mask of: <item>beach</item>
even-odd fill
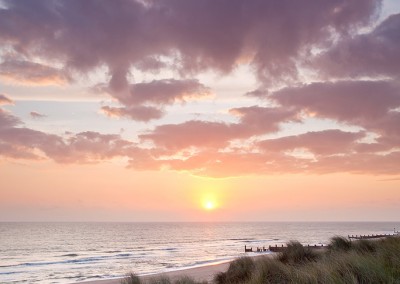
[[[178,270],[155,274],[140,276],[141,279],[146,280],[153,278],[156,278],[161,276],[165,276],[169,278],[174,281],[183,277],[187,276],[197,281],[206,281],[211,282],[216,274],[220,272],[225,272],[229,267],[229,262],[222,263],[214,264],[204,266]],[[117,278],[119,279],[101,280],[90,281],[82,282],[78,282],[84,284],[120,284],[123,278]]]
[[[210,283],[218,273],[227,271],[231,262],[230,260],[225,262],[219,263],[202,266],[184,269],[171,271],[161,273],[139,276],[143,280],[147,280],[164,276],[169,278],[172,282],[186,276],[198,282],[206,281]],[[116,279],[109,279],[89,281],[81,282],[77,282],[80,284],[120,284],[123,278]],[[250,258],[256,259],[262,257],[271,257],[275,254],[262,254],[258,256],[253,256]]]

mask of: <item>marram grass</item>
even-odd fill
[[[216,275],[212,283],[219,284],[240,284],[295,283],[336,283],[340,284],[355,283],[387,283],[400,284],[400,237],[391,237],[379,240],[363,240],[351,242],[343,237],[333,237],[327,250],[316,252],[294,241],[288,243],[288,249],[273,258],[267,257],[262,257],[255,259],[243,257],[232,262],[226,272],[222,272]],[[128,284],[199,284],[207,282],[197,282],[187,277],[174,281],[164,277],[151,279],[147,281],[140,280],[136,275],[132,274],[122,282]]]

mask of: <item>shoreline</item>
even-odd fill
[[[163,276],[167,277],[171,280],[174,281],[186,276],[191,278],[196,281],[200,282],[204,281],[211,282],[214,278],[216,274],[227,271],[231,262],[238,258],[233,258],[233,259],[221,262],[213,263],[202,266],[198,266],[163,272],[151,274],[137,275],[143,280],[147,280]],[[120,284],[124,277],[120,277],[122,278],[108,279],[91,280],[79,282],[72,282],[79,284]],[[275,253],[267,253],[254,256],[250,256],[251,258],[272,257]]]

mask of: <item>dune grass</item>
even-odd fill
[[[288,243],[287,249],[273,258],[265,257],[254,261],[254,267],[250,267],[247,272],[241,271],[230,271],[232,267],[244,267],[235,265],[236,261],[232,262],[231,266],[228,271],[217,275],[214,282],[217,284],[226,284],[235,282],[229,282],[229,274],[235,274],[246,275],[246,278],[241,281],[236,283],[253,284],[270,283],[388,283],[400,283],[400,237],[395,237],[378,240],[363,240],[351,242],[345,238],[339,237],[332,238],[328,250],[321,252],[316,252],[296,242],[292,242]]]
[[[269,257],[262,257],[255,259],[243,257],[232,262],[226,272],[221,272],[215,276],[213,283],[218,284],[240,284],[291,283],[391,283],[400,283],[400,237],[390,237],[378,240],[363,240],[351,242],[344,237],[333,237],[327,250],[317,252],[294,241],[287,243],[287,249],[273,258]],[[152,279],[144,282],[132,273],[123,284],[201,284],[192,279],[185,277],[173,282],[169,279],[164,277]]]

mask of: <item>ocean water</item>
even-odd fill
[[[258,247],[285,243],[290,240],[297,240],[304,244],[326,244],[333,235],[393,233],[393,228],[400,229],[400,223],[387,222],[333,223],[327,223],[0,223],[0,283],[71,283],[82,281],[121,277],[130,272],[141,274],[150,274],[227,261],[245,255],[244,246]]]

